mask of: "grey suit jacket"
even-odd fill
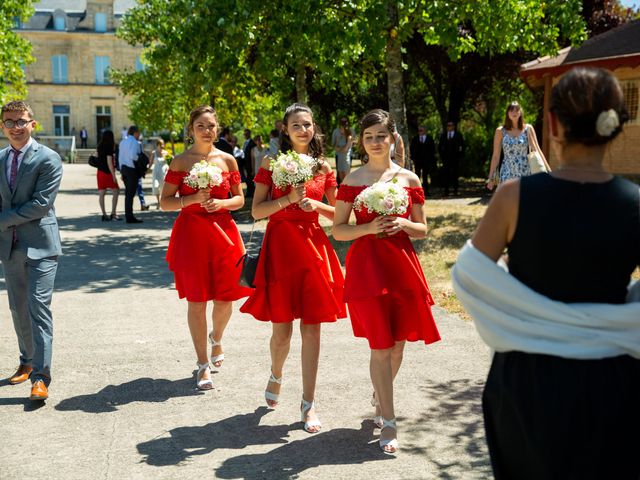
[[[40,259],[61,254],[61,244],[57,221],[53,205],[62,180],[62,164],[60,156],[49,148],[34,141],[31,146],[24,155],[18,170],[15,190],[11,192],[6,174],[7,163],[9,159],[10,147],[0,150],[0,261],[8,260],[11,252],[14,226],[17,234],[17,247],[26,250],[27,258]]]

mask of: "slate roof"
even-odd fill
[[[555,56],[542,57],[521,65],[520,76],[531,86],[540,86],[541,78],[548,74],[557,75],[577,65],[585,64],[613,69],[623,66],[635,67],[640,64],[640,20],[633,20],[613,29],[591,38],[579,47],[568,47],[562,50]]]

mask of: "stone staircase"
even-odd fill
[[[88,163],[88,160],[89,156],[95,153],[95,149],[76,149],[76,153],[75,158],[73,163],[84,163],[84,164]]]

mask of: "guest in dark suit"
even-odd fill
[[[453,188],[454,194],[458,195],[458,187],[459,167],[464,155],[464,140],[462,134],[456,130],[456,123],[450,120],[447,124],[447,131],[441,134],[438,147],[440,158],[442,162],[444,170],[444,195],[448,197],[450,188]]]
[[[245,140],[243,146],[243,151],[244,157],[240,169],[244,174],[247,187],[246,197],[253,197],[255,186],[253,180],[256,172],[253,169],[251,153],[256,144],[251,135],[251,131],[248,129],[244,129],[244,136]]]
[[[426,128],[421,125],[418,129],[418,134],[413,139],[410,144],[410,153],[414,166],[416,175],[421,178],[424,192],[428,194],[429,186],[428,177],[433,174],[435,166],[435,144],[434,140],[430,135],[426,133]]]
[[[229,127],[224,127],[221,132],[218,140],[214,144],[216,148],[233,156],[234,151],[233,147],[227,138],[230,136],[230,131]]]
[[[16,372],[8,381],[12,384],[20,384],[31,377],[31,400],[45,400],[48,396],[48,389],[51,379],[51,368],[53,321],[50,307],[61,246],[57,221],[53,205],[60,186],[62,175],[62,166],[60,155],[32,139],[31,134],[36,125],[31,107],[23,101],[13,101],[4,105],[1,110],[3,132],[9,140],[10,146],[0,151],[0,260],[3,266],[9,303],[20,352],[20,364]]]

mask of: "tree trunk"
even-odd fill
[[[307,102],[306,74],[306,69],[304,64],[301,60],[296,66],[296,94],[297,102],[300,103],[306,104]]]
[[[393,116],[396,122],[398,132],[403,138],[406,151],[408,149],[408,133],[404,89],[402,62],[401,42],[398,36],[398,11],[396,3],[390,1],[387,5],[387,9],[390,21],[387,42],[385,60],[387,72],[389,111]],[[410,167],[407,154],[405,152],[404,166]]]

